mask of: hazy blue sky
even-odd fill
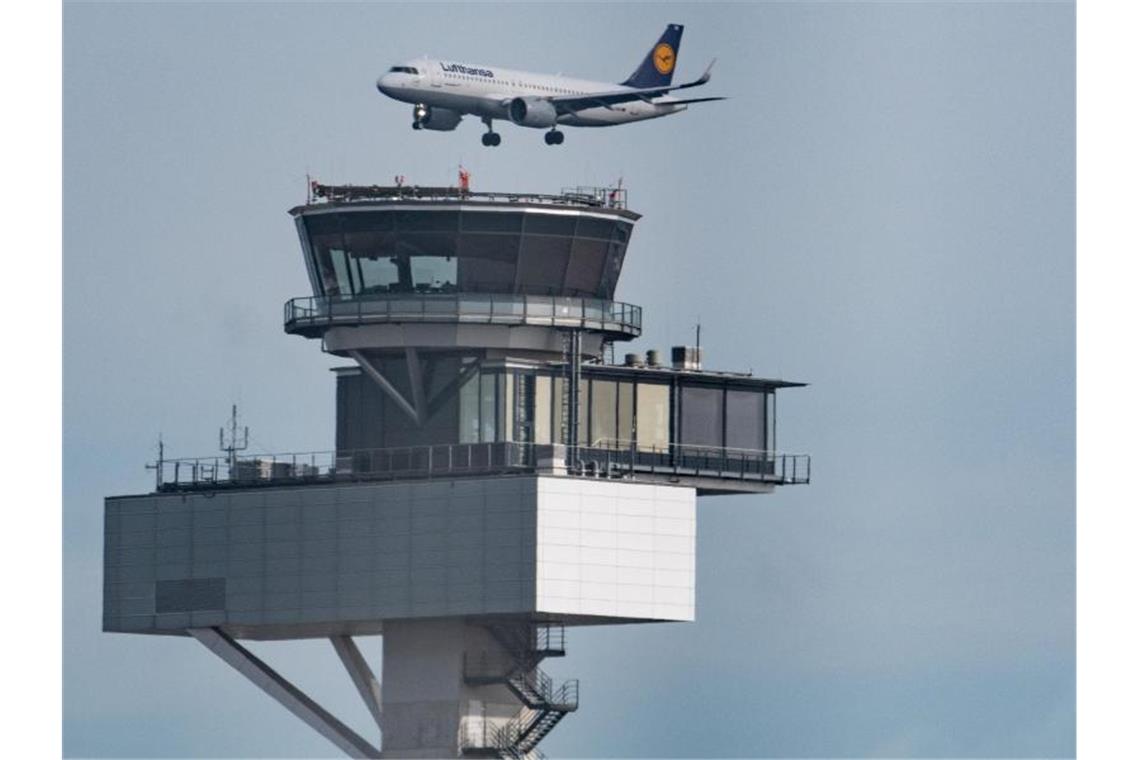
[[[1067,756],[1074,747],[1074,11],[1072,3],[780,3],[749,5],[528,5],[68,4],[64,16],[65,752],[73,756],[329,756],[333,747],[189,640],[100,634],[102,496],[147,491],[156,435],[175,456],[211,453],[231,401],[239,402],[257,447],[270,451],[327,449],[333,444],[333,361],[312,342],[283,334],[281,304],[308,287],[288,208],[304,201],[306,171],[324,181],[450,183],[462,161],[478,189],[547,191],[623,178],[640,213],[617,298],[645,306],[643,350],[687,341],[699,317],[708,366],[811,382],[780,397],[780,448],[813,453],[813,483],[767,496],[702,499],[698,507],[698,623],[573,630],[552,675],[582,679],[582,705],[542,745],[553,756]],[[482,148],[478,121],[466,120],[455,133],[412,132],[410,108],[377,95],[375,76],[394,62],[422,54],[617,81],[629,74],[667,22],[686,24],[677,77],[689,79],[720,58],[704,94],[732,96],[668,119],[605,130],[567,129],[564,146],[544,146],[541,131],[504,126],[502,147]],[[327,642],[253,647],[363,733],[369,719]]]

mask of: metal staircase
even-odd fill
[[[537,666],[546,657],[565,656],[563,624],[490,623],[486,627],[508,656],[506,668],[490,669],[485,666],[470,668],[465,662],[465,680],[471,685],[504,684],[523,705],[518,714],[507,723],[493,730],[488,738],[490,746],[465,748],[464,754],[471,756],[488,756],[518,760],[535,760],[542,757],[536,746],[568,713],[576,710],[578,705],[578,680],[573,678],[556,688],[551,678]]]

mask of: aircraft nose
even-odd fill
[[[376,84],[378,91],[386,95],[390,94],[392,87],[392,77],[391,73],[386,73],[377,78]]]

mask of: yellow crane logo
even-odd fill
[[[653,52],[653,60],[656,70],[663,75],[667,75],[672,72],[675,64],[675,52],[670,44],[662,42],[656,46]]]

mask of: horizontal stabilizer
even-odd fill
[[[687,99],[672,101],[668,101],[661,105],[677,105],[716,101],[729,99],[727,97],[720,96],[716,97],[711,97]]]

